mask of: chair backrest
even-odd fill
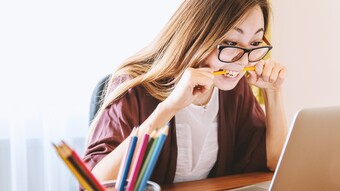
[[[100,80],[96,85],[92,93],[90,104],[89,117],[89,125],[90,125],[100,107],[101,107],[102,102],[101,101],[103,97],[104,89],[106,85],[109,80],[111,75],[109,74]]]

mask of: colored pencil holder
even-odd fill
[[[145,191],[161,191],[161,187],[156,183],[152,181],[147,181],[147,187],[146,185]],[[102,184],[106,190],[107,191],[115,191],[115,186],[116,180],[111,180],[113,181],[108,181],[102,182]]]

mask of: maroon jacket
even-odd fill
[[[266,133],[264,112],[256,100],[245,78],[242,78],[238,84],[233,90],[227,91],[219,91],[218,133],[218,142],[219,148],[216,162],[208,177],[213,177],[255,171],[268,171],[266,164],[266,145],[265,141]],[[142,85],[130,89],[124,96],[107,108],[101,117],[92,137],[90,137],[90,143],[85,153],[84,161],[88,166],[91,169],[104,157],[119,145],[124,139],[128,137],[133,128],[140,125],[155,109],[159,101],[150,95]],[[170,121],[171,127],[163,148],[151,178],[154,181],[160,184],[169,184],[173,182],[175,174],[177,158],[177,143],[176,138],[175,117]],[[123,79],[117,79],[118,83]]]

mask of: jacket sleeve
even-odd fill
[[[100,118],[98,123],[94,130],[92,136],[88,138],[90,141],[86,149],[85,154],[83,160],[90,169],[93,169],[94,166],[108,154],[113,150],[123,141],[128,137],[134,127],[138,126],[138,104],[139,100],[137,94],[137,88],[131,88],[118,100],[104,110],[104,112]]]
[[[263,171],[268,171],[267,165],[266,150],[266,132],[265,115],[262,108],[257,101],[247,81],[244,79],[243,92],[242,98],[238,104],[238,115],[237,123],[238,125],[236,133],[235,152],[235,161],[234,172],[240,172]]]

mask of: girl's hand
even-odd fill
[[[162,102],[176,111],[177,111],[191,104],[195,100],[198,95],[206,93],[210,89],[213,84],[213,80],[214,76],[213,74],[213,70],[209,68],[187,68],[183,74],[181,78],[170,95]]]
[[[284,80],[286,76],[286,68],[279,63],[273,60],[268,60],[266,61],[262,60],[255,64],[255,71],[249,71],[249,73],[248,82],[253,85],[266,90],[275,90],[273,91],[279,90],[284,81]]]

